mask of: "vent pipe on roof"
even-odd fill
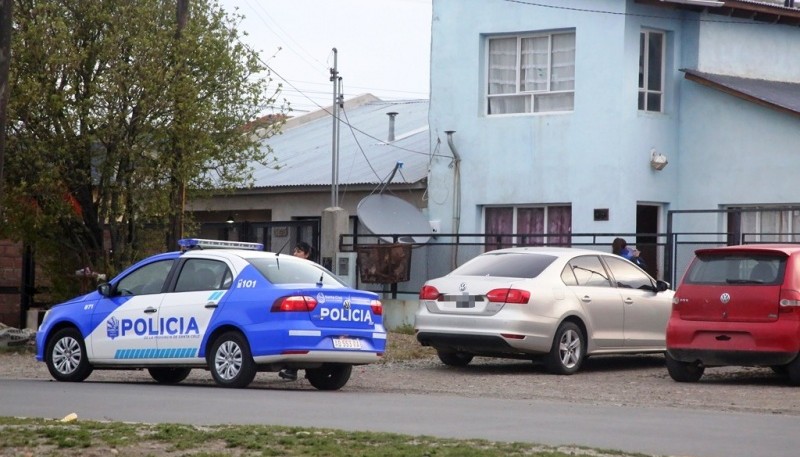
[[[386,114],[389,116],[389,123],[388,142],[393,142],[395,139],[395,119],[398,114],[397,112],[390,112]]]

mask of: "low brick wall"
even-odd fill
[[[0,322],[11,327],[20,328],[21,324],[20,319],[20,295],[22,275],[23,260],[22,249],[22,243],[18,243],[7,240],[0,240]]]

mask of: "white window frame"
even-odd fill
[[[575,41],[577,37],[575,29],[548,32],[540,32],[517,35],[501,35],[488,37],[485,44],[485,82],[484,87],[486,108],[485,113],[489,116],[524,114],[561,113],[574,111],[575,77],[576,60],[574,55],[572,61],[573,73],[571,90],[551,90],[553,74],[553,37],[557,35],[572,35]],[[490,60],[491,54],[491,41],[503,39],[516,38],[515,87],[514,92],[490,94],[491,76]],[[548,38],[546,89],[533,91],[522,90],[522,41],[527,39],[544,37]],[[557,94],[571,94],[570,109],[557,109],[537,108],[537,97]],[[524,110],[498,113],[492,113],[492,100],[504,99],[519,98],[524,101]],[[577,41],[571,51],[576,54]]]
[[[666,50],[667,34],[663,31],[648,29],[642,29],[640,33],[640,52],[639,73],[641,81],[639,83],[637,101],[637,105],[640,111],[646,112],[663,113],[665,102],[664,90],[665,86]],[[653,35],[660,35],[661,39],[661,44],[660,89],[654,90],[649,87],[650,69],[650,37]],[[649,96],[654,94],[659,96],[659,110],[649,109],[648,104]],[[638,104],[640,100],[644,100],[642,104]]]

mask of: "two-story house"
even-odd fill
[[[516,234],[485,245],[484,249],[512,244],[610,244],[615,234],[627,234],[629,244],[640,243],[657,276],[665,276],[663,239],[651,235],[663,233],[718,232],[709,243],[724,242],[729,232],[800,233],[800,212],[784,208],[800,205],[800,194],[795,183],[800,162],[800,10],[792,1],[626,0],[433,0],[430,121],[432,146],[448,141],[452,158],[434,157],[429,178],[429,213],[445,233]],[[451,258],[441,256],[439,263],[459,263],[476,253],[464,248]],[[775,240],[798,241],[796,235],[775,236]],[[683,253],[673,261],[676,265],[689,260]],[[729,215],[730,208],[753,210]]]

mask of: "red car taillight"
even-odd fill
[[[793,312],[800,307],[800,292],[796,291],[797,290],[782,289],[780,293],[779,308],[780,312],[785,313],[789,313]]]
[[[371,306],[372,311],[374,315],[382,315],[382,303],[378,300],[372,300],[370,304]]]
[[[523,304],[528,303],[530,296],[530,291],[510,288],[505,288],[503,289],[495,289],[488,292],[486,296],[489,301],[499,303],[508,303]]]
[[[307,296],[289,296],[277,299],[272,305],[271,312],[278,312],[313,311],[317,305],[317,301],[313,297]]]
[[[425,300],[438,300],[440,295],[439,291],[435,287],[428,285],[424,285],[421,289],[419,294],[419,298]]]

